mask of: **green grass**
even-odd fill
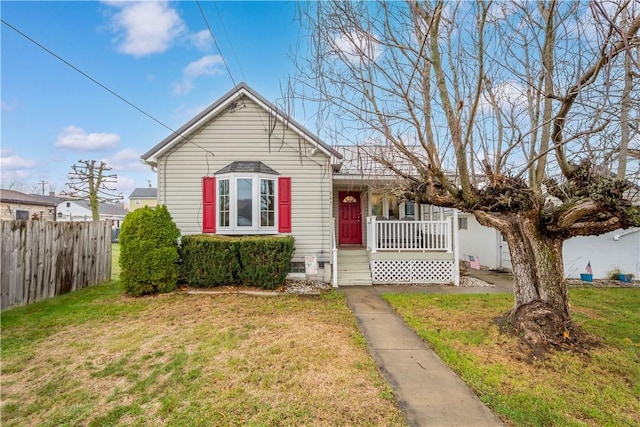
[[[362,341],[352,314],[341,295],[333,294],[315,298],[287,296],[269,298],[241,295],[189,295],[177,293],[138,298],[124,296],[117,279],[31,305],[3,311],[1,345],[2,371],[0,382],[2,426],[38,425],[45,426],[78,425],[98,426],[125,425],[220,426],[376,425],[404,426],[402,415]],[[118,246],[114,245],[114,267],[117,263]]]
[[[600,337],[603,344],[591,350],[589,355],[552,352],[541,358],[530,353],[513,337],[500,333],[494,319],[508,311],[512,305],[512,295],[444,295],[422,294],[388,294],[384,296],[416,331],[435,350],[445,363],[452,367],[495,413],[510,424],[522,426],[640,425],[640,327],[640,289],[581,289],[571,289],[571,296],[574,318],[586,330]]]

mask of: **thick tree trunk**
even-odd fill
[[[564,279],[562,253],[562,239],[547,237],[541,233],[538,226],[538,212],[503,215],[488,214],[484,212],[475,212],[476,216],[481,224],[496,228],[503,233],[509,246],[514,279],[514,292],[515,300],[514,307],[510,315],[510,323],[519,335],[527,342],[533,345],[561,344],[570,337],[572,329],[568,293]]]

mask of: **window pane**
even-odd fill
[[[29,211],[25,210],[15,210],[16,220],[29,220]]]
[[[458,228],[462,230],[466,230],[468,226],[467,223],[467,218],[465,217],[459,217],[458,220]]]
[[[252,214],[253,212],[252,203],[252,179],[237,179],[237,226],[253,226]]]
[[[399,202],[399,201],[397,197],[393,195],[389,195],[389,208],[388,215],[389,219],[398,219],[399,209],[398,210]]]
[[[225,227],[229,227],[229,217],[230,219],[229,210],[229,179],[219,180],[219,216],[220,226]]]
[[[408,201],[405,205],[405,216],[415,218],[415,207],[416,205],[414,201]]]
[[[260,227],[275,227],[275,181],[267,179],[260,179]]]
[[[384,216],[383,213],[383,195],[379,193],[375,193],[371,195],[372,212],[372,216]]]

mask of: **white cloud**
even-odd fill
[[[356,64],[367,61],[376,61],[382,53],[382,47],[377,41],[375,36],[369,33],[359,32],[352,32],[348,34],[341,34],[334,37],[333,42],[333,47],[340,57],[345,57],[347,61]]]
[[[495,101],[500,109],[515,109],[519,110],[525,108],[527,105],[527,91],[526,86],[518,82],[512,81],[507,81],[496,85],[492,88]],[[493,109],[492,103],[488,94],[486,92],[480,102],[480,106],[481,110],[487,112]]]
[[[138,57],[166,51],[171,45],[175,38],[185,31],[186,27],[176,10],[168,6],[167,1],[121,2],[108,1],[103,3],[121,9],[112,18],[113,27],[117,35],[116,39],[119,43],[118,51]]]
[[[15,106],[12,104],[8,103],[4,101],[0,101],[0,111],[5,112],[11,112],[15,110]]]
[[[27,169],[32,169],[36,167],[36,161],[26,159],[14,153],[13,149],[9,148],[3,148],[0,152],[0,169],[4,170],[17,171]]]
[[[128,200],[129,196],[137,186],[136,187],[136,182],[134,179],[120,175],[118,175],[115,186],[118,193],[122,193],[123,197],[122,203],[128,205]]]
[[[151,172],[150,166],[143,164],[140,157],[142,153],[132,148],[127,147],[121,150],[109,158],[104,159],[105,162],[116,171],[125,171],[130,172],[134,171],[145,172]]]
[[[117,148],[120,141],[120,136],[114,133],[86,133],[82,128],[71,125],[63,129],[63,130],[56,140],[56,147],[67,149],[82,151],[90,151],[109,150]]]
[[[202,51],[209,51],[212,47],[213,40],[209,31],[207,30],[203,30],[196,33],[190,35],[188,38],[192,45],[198,49]]]
[[[223,70],[224,61],[220,55],[206,55],[199,59],[188,64],[183,70],[183,75],[181,80],[173,84],[174,94],[178,95],[182,95],[187,93],[193,89],[195,80],[202,76],[214,76],[224,74],[224,68]]]

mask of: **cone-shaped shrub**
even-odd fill
[[[180,233],[165,206],[158,206],[154,209],[146,207],[131,212],[125,217],[119,237],[121,249],[119,262],[121,267],[120,280],[126,292],[131,295],[137,296],[159,292],[170,292],[176,288],[178,273],[178,240]]]

